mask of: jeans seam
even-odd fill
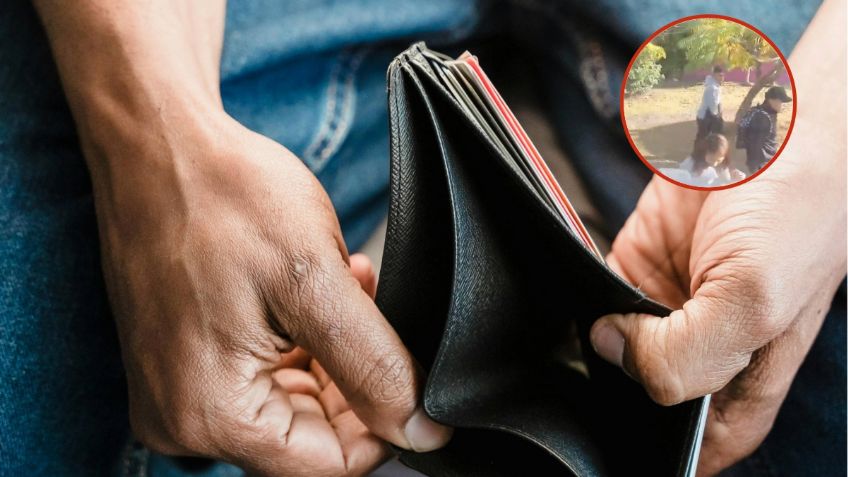
[[[303,157],[314,173],[320,172],[338,150],[351,126],[354,114],[356,96],[355,79],[363,61],[368,52],[368,47],[351,50],[346,50],[340,54],[332,71],[327,90],[328,96],[325,118],[319,128],[315,138],[305,151]]]

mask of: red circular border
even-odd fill
[[[645,40],[636,51],[625,70],[620,91],[620,115],[625,134],[630,145],[642,162],[655,174],[672,183],[682,187],[694,190],[709,191],[723,190],[741,185],[757,177],[773,164],[782,152],[788,142],[794,126],[797,109],[797,96],[794,77],[786,58],[773,41],[761,31],[755,27],[739,19],[719,14],[699,14],[681,18],[663,26]],[[740,181],[716,187],[702,187],[683,183],[670,178],[658,171],[640,152],[632,138],[626,123],[624,103],[625,88],[630,71],[635,61],[644,48],[656,37],[674,25],[700,18],[716,18],[731,21],[746,27],[758,34],[769,43],[778,55],[784,66],[789,77],[792,94],[793,104],[791,120],[785,137],[780,147],[770,161],[753,174]]]

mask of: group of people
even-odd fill
[[[732,166],[730,144],[724,133],[724,123],[721,106],[721,86],[725,77],[724,69],[717,65],[705,79],[703,95],[696,117],[697,131],[692,153],[675,168],[660,170],[666,175],[685,184],[703,187],[714,187],[737,182],[746,178],[746,173]],[[781,86],[772,86],[766,92],[762,103],[753,107],[742,116],[737,127],[736,148],[745,150],[748,174],[753,174],[770,162],[779,149],[777,138],[777,117],[784,103],[793,101]]]

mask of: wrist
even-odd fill
[[[121,151],[132,150],[138,160],[157,155],[161,142],[185,129],[203,129],[220,117],[225,116],[217,84],[209,87],[199,71],[181,71],[168,66],[184,56],[161,58],[157,61],[145,61],[144,54],[132,59],[119,57],[89,59],[86,73],[71,75],[67,80],[63,79],[68,99],[76,124],[83,151],[90,168],[95,169],[103,165],[104,161],[123,160]]]
[[[83,152],[92,174],[105,167],[118,167],[131,173],[133,167],[152,161],[160,162],[180,159],[178,144],[192,138],[196,141],[202,142],[214,140],[215,132],[228,117],[220,103],[213,101],[189,87],[164,81],[135,89],[133,93],[121,94],[119,89],[91,90],[91,95],[74,109],[74,113],[78,134]]]
[[[225,169],[230,138],[238,124],[220,109],[210,109],[175,100],[164,102],[155,118],[141,121],[117,111],[105,112],[105,117],[89,123],[97,128],[79,136],[90,173],[98,220],[102,231],[123,242],[144,238],[137,235],[141,231],[149,231],[173,217],[184,214],[205,183],[204,171]]]

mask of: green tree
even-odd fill
[[[658,61],[664,59],[666,55],[664,49],[650,42],[640,53],[629,72],[626,87],[626,94],[641,94],[650,90],[664,78]]]
[[[760,70],[764,64],[774,64],[775,68],[768,75],[761,75],[751,88],[741,104],[734,120],[736,123],[750,109],[752,101],[763,88],[772,83],[783,70],[783,65],[778,55],[768,42],[753,30],[729,20],[708,18],[693,20],[686,23],[691,33],[678,41],[678,46],[685,50],[689,68],[697,68],[707,67],[719,63],[729,69],[742,68],[747,70],[749,77],[752,69]]]
[[[691,27],[687,26],[692,22],[686,22],[672,26],[654,39],[653,43],[661,47],[665,50],[666,57],[658,62],[662,67],[662,72],[666,79],[675,79],[679,80],[683,75],[688,64],[685,50],[679,46],[680,40],[691,35]]]

